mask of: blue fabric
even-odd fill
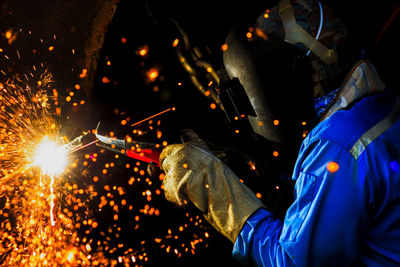
[[[295,191],[295,200],[287,212],[284,221],[275,218],[271,212],[261,209],[255,212],[246,222],[234,245],[233,254],[237,259],[245,264],[255,263],[260,266],[348,266],[360,261],[369,266],[400,266],[400,121],[398,117],[391,122],[392,126],[374,139],[357,158],[349,151],[362,135],[380,122],[391,113],[396,99],[394,95],[387,91],[376,95],[366,97],[345,110],[339,110],[315,127],[303,142],[294,170],[292,179],[296,180]],[[333,173],[326,168],[330,162],[338,163],[339,169]]]
[[[339,87],[338,89],[337,89],[333,91],[328,94],[318,98],[314,99],[314,109],[316,114],[316,118],[320,118],[321,116],[336,96],[340,89]]]

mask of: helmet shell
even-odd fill
[[[326,94],[326,89],[321,88],[320,82],[331,78],[342,72],[348,65],[349,58],[347,54],[341,57],[341,46],[345,46],[345,42],[348,38],[348,32],[341,20],[337,18],[331,9],[322,4],[322,16],[318,1],[310,0],[291,0],[294,11],[294,15],[297,23],[307,32],[315,38],[318,32],[322,17],[322,27],[318,40],[329,49],[333,49],[338,51],[338,62],[331,64],[326,64],[317,56],[311,52],[308,56],[312,67],[312,77],[314,81],[314,96],[319,97]],[[280,16],[278,6],[275,6],[258,17],[254,27],[257,30],[254,32],[260,31],[268,37],[273,37],[279,40],[285,40],[285,29]],[[309,49],[299,42],[295,44],[305,55]],[[329,88],[330,91],[337,88]]]
[[[224,66],[231,79],[238,78],[246,93],[257,116],[248,116],[250,122],[254,132],[273,142],[286,142],[293,139],[293,135],[302,121],[309,121],[314,115],[312,102],[313,98],[311,74],[311,67],[308,60],[297,47],[288,43],[271,37],[267,41],[261,38],[255,38],[249,41],[244,31],[239,28],[234,28],[227,37],[226,42],[228,49],[223,53]]]

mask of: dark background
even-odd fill
[[[188,75],[178,61],[171,42],[178,37],[175,29],[168,24],[168,17],[174,18],[187,33],[192,43],[204,48],[208,47],[210,52],[208,60],[218,67],[222,64],[222,53],[220,48],[231,28],[237,23],[251,26],[261,13],[275,5],[277,1],[152,1],[134,1],[122,0],[109,29],[101,53],[91,104],[91,115],[89,127],[94,127],[98,120],[106,121],[117,135],[122,136],[131,129],[120,125],[121,118],[129,116],[134,122],[171,107],[176,107],[176,111],[161,116],[163,123],[161,127],[168,143],[180,142],[179,133],[184,128],[194,129],[206,141],[217,146],[235,149],[261,157],[272,166],[279,168],[287,168],[284,155],[279,159],[274,159],[271,155],[274,147],[269,144],[258,144],[245,129],[239,134],[235,134],[234,129],[228,124],[222,111],[210,108],[211,101],[202,95],[191,83]],[[398,89],[398,82],[395,75],[396,67],[392,67],[399,58],[398,46],[393,37],[399,32],[397,17],[377,44],[376,40],[398,1],[335,1],[327,0],[322,2],[330,6],[344,22],[355,38],[357,47],[365,50],[367,54],[377,66],[379,72],[389,87]],[[199,265],[218,266],[235,266],[239,264],[231,257],[232,244],[210,228],[211,237],[207,246],[203,248],[194,256],[186,256],[180,259],[161,253],[153,252],[150,264],[156,266],[160,265],[191,266]],[[271,169],[265,172],[263,167],[258,175],[253,175],[257,180],[248,181],[249,185],[263,193],[266,199],[275,197],[283,201],[277,204],[284,210],[290,198],[292,185],[274,176],[282,171]],[[143,238],[147,231],[157,231],[163,228],[157,224],[179,224],[181,211],[177,211],[160,197],[157,204],[164,207],[171,215],[149,223],[139,236]],[[233,168],[240,174],[248,172],[248,164],[233,157]],[[145,72],[154,67],[159,70],[159,76],[153,81],[149,81]],[[142,57],[137,53],[145,45],[148,49],[148,55]],[[139,234],[127,231],[125,238],[136,238]],[[276,184],[281,187],[280,193],[271,193]],[[108,79],[107,83],[102,82],[104,77]],[[126,43],[122,42],[120,38],[126,38]],[[118,179],[123,180],[124,174]]]
[[[221,125],[224,116],[217,109],[212,111],[209,107],[210,101],[201,95],[191,83],[187,74],[179,63],[172,47],[172,41],[180,36],[166,19],[170,17],[176,20],[187,33],[192,44],[203,48],[207,47],[211,53],[207,59],[217,68],[222,65],[222,53],[220,48],[231,28],[237,24],[252,26],[256,18],[267,8],[273,7],[277,1],[249,1],[234,3],[230,1],[132,1],[122,0],[118,8],[107,34],[100,58],[92,103],[96,107],[100,118],[108,117],[115,108],[131,113],[146,112],[150,115],[172,106],[177,106],[177,125],[169,128],[179,128],[190,127],[211,137],[219,132],[213,128]],[[384,81],[392,88],[398,87],[395,74],[395,67],[390,66],[400,57],[393,37],[398,30],[398,18],[394,20],[377,45],[376,41],[385,23],[396,6],[397,1],[392,0],[379,3],[367,1],[338,1],[326,0],[322,2],[330,6],[339,17],[343,20],[359,49],[364,49],[377,68]],[[146,71],[153,67],[159,68],[159,76],[154,82],[146,81]],[[149,51],[147,56],[141,57],[137,53],[142,46],[147,46]],[[104,76],[111,80],[108,84],[101,83]],[[113,63],[110,67],[105,63],[109,60]],[[158,86],[160,91],[154,92],[154,86]],[[121,38],[126,38],[126,43],[121,43]],[[178,87],[178,81],[183,84]],[[224,133],[222,138],[227,139]],[[218,129],[223,131],[224,127]]]

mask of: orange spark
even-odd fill
[[[143,48],[139,50],[139,54],[140,56],[144,56],[148,54],[148,50],[145,48]]]
[[[154,81],[159,75],[159,72],[157,68],[150,68],[152,69],[148,70],[146,74],[150,81]]]
[[[332,161],[328,163],[326,167],[329,172],[333,173],[338,171],[339,169],[339,164],[335,162]]]

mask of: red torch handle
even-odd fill
[[[129,157],[145,162],[149,163],[152,162],[158,165],[159,166],[160,165],[159,160],[160,154],[162,153],[158,150],[148,149],[127,149],[126,151],[126,155]]]

